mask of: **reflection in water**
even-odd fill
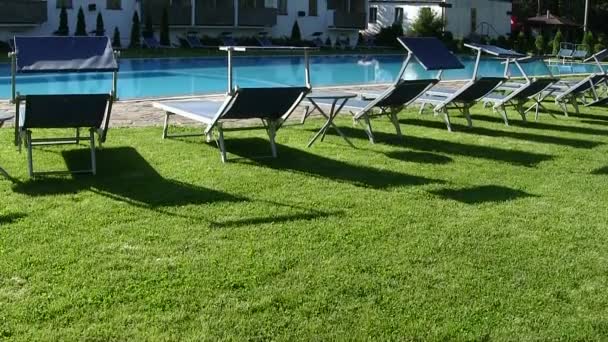
[[[215,58],[182,58],[121,60],[118,89],[120,98],[125,99],[148,97],[189,95],[226,92],[226,57]],[[391,83],[397,75],[404,60],[404,54],[387,55],[316,56],[311,58],[311,74],[313,86],[385,83]],[[235,83],[242,87],[265,87],[287,85],[304,85],[303,57],[297,56],[265,57],[241,57],[235,57],[234,66]],[[48,94],[109,92],[111,88],[111,74],[40,74],[18,75],[17,90],[24,94]],[[596,66],[587,64],[559,65],[547,66],[539,61],[521,64],[528,75],[547,75],[550,71],[556,75],[593,72],[598,70]],[[466,69],[446,71],[443,75],[443,79],[468,79],[472,74],[475,60],[468,56],[462,56],[462,60]],[[480,65],[480,76],[503,76],[505,66],[499,61],[491,59],[483,59]],[[7,99],[10,95],[10,69],[8,64],[0,64],[0,99]],[[408,65],[404,78],[409,79],[430,78],[435,77],[436,72],[427,72],[414,61]],[[512,65],[509,72],[512,76],[520,76],[519,70]]]

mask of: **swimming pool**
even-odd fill
[[[143,98],[195,95],[226,92],[226,57],[207,58],[124,59],[120,61],[120,68],[118,88],[119,97],[124,100]],[[404,57],[399,55],[351,55],[347,56],[315,56],[311,58],[311,76],[313,86],[329,86],[363,84],[374,84],[391,82],[399,72]],[[260,87],[284,85],[304,85],[303,57],[281,56],[279,57],[235,57],[234,62],[235,83],[243,87]],[[17,91],[26,94],[91,93],[111,90],[111,75],[85,73],[83,74],[56,74],[18,75]],[[593,72],[599,70],[595,65],[583,64],[550,66],[550,71],[556,75]],[[473,72],[474,60],[467,57],[461,57],[466,69],[444,72],[443,79],[456,80],[469,78]],[[484,58],[480,66],[480,76],[503,76],[504,66],[498,61]],[[9,99],[11,90],[10,77],[10,65],[0,63],[0,99]],[[548,69],[542,61],[523,64],[525,71],[530,75],[548,75]],[[411,63],[404,77],[410,79],[425,77],[432,77],[436,74],[425,72],[419,64]],[[521,75],[515,67],[511,67],[512,75]]]

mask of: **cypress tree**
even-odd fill
[[[98,12],[97,18],[96,21],[96,26],[95,35],[98,36],[102,36],[105,34],[105,30],[103,18],[101,12]]]
[[[296,19],[292,28],[291,36],[291,40],[294,41],[298,42],[301,41],[301,32],[298,23]]]
[[[76,27],[74,35],[77,36],[85,36],[87,35],[86,28],[85,18],[83,9],[80,6],[77,16],[77,20]]]
[[[169,24],[168,13],[168,9],[166,6],[163,11],[162,16],[160,32],[160,43],[161,45],[170,46],[170,41]]]
[[[557,55],[560,49],[560,46],[563,39],[563,36],[561,30],[558,30],[553,40],[552,53],[553,55]]]
[[[67,36],[69,33],[68,20],[68,16],[67,11],[65,7],[62,7],[60,12],[59,21],[59,26],[57,30],[56,32],[55,30],[55,35],[63,36]]]
[[[120,32],[118,28],[119,27],[115,27],[112,40],[112,46],[117,48],[121,48],[121,41]]]
[[[132,20],[132,24],[130,40],[130,47],[133,48],[137,48],[141,47],[141,42],[140,44],[141,38],[140,23],[139,16],[137,11],[135,11]]]

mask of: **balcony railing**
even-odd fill
[[[0,25],[38,25],[47,21],[47,1],[42,1],[12,0],[0,0]]]
[[[195,24],[198,26],[234,26],[234,8],[200,8],[196,7]]]
[[[239,9],[238,20],[238,26],[269,27],[276,25],[277,21],[277,8],[243,8]]]
[[[333,27],[338,28],[346,28],[357,29],[362,30],[366,28],[367,20],[366,13],[360,12],[353,12],[335,11],[333,19]]]

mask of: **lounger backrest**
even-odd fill
[[[160,46],[160,44],[156,39],[155,37],[144,37],[143,40],[146,47],[151,48],[156,48]]]
[[[25,112],[22,118],[22,127],[26,129],[31,128],[77,128],[81,127],[92,128],[102,128],[104,121],[104,117],[110,114],[106,112],[110,109],[111,94],[71,94],[67,95],[25,95]]]
[[[239,88],[234,96],[234,99],[222,116],[223,119],[244,119],[257,118],[273,120],[277,120],[290,112],[296,105],[300,103],[309,91],[307,87],[281,87],[279,88]]]
[[[565,48],[561,48],[559,51],[557,56],[560,57],[570,57],[573,55],[574,51],[575,50]]]
[[[439,81],[436,79],[427,79],[423,80],[401,80],[394,88],[394,89],[384,96],[384,98],[377,102],[375,106],[382,107],[388,107],[405,105],[414,100],[424,92],[428,88],[432,85],[436,84]]]
[[[474,83],[458,94],[453,100],[453,101],[469,103],[477,100],[489,93],[501,83],[506,80],[504,78],[492,77],[484,77],[474,81]]]
[[[540,78],[532,81],[529,86],[524,89],[514,97],[521,99],[526,99],[539,93],[545,89],[552,84],[559,80],[552,78]]]
[[[189,46],[193,48],[196,47],[200,47],[201,45],[201,43],[199,39],[195,36],[186,36],[186,40],[187,40]]]

